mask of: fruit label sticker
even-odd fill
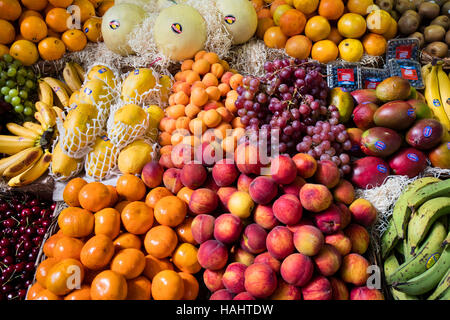
[[[88,88],[85,88],[84,91],[84,93],[88,94],[86,95],[91,95],[92,94],[92,90]]]
[[[413,108],[410,108],[409,110],[408,108],[407,115],[412,118],[415,116],[415,110]]]
[[[410,66],[401,66],[401,70],[402,78],[406,79],[407,80],[418,80],[418,77],[417,72],[415,68]]]
[[[423,129],[423,133],[424,137],[428,138],[429,137],[432,135],[433,130],[430,126],[427,126]]]
[[[413,49],[411,45],[401,45],[396,47],[395,55],[396,59],[411,59],[412,55],[412,49]]]
[[[227,24],[231,25],[235,23],[236,19],[233,15],[226,15],[224,19]]]
[[[433,99],[433,101],[432,101],[434,106],[436,107],[440,107],[441,105],[440,101],[438,100],[440,99]]]
[[[380,173],[384,173],[383,174],[387,172],[387,167],[384,165],[380,164],[378,166],[377,164],[377,169]]]
[[[102,135],[104,136],[100,136],[102,137],[100,138],[106,142],[110,140],[106,135]]]
[[[89,32],[89,28],[87,26],[84,30],[84,33],[88,33]]]
[[[428,269],[432,267],[440,257],[440,254],[438,253],[434,253],[434,255],[433,253],[427,261],[426,266],[427,270]]]
[[[140,71],[139,69],[135,69],[134,71],[134,75],[139,75]]]
[[[375,148],[381,151],[385,149],[386,148],[386,144],[382,141],[379,141],[375,142]]]
[[[338,83],[339,87],[341,85],[354,85],[355,83],[355,79],[354,70],[349,68],[345,68],[347,69],[338,69],[337,71]]]
[[[113,20],[109,22],[109,25],[112,30],[117,30],[120,26],[120,22],[117,20]]]
[[[102,74],[106,72],[107,71],[106,68],[102,68],[98,70],[98,73]]]
[[[55,87],[55,93],[59,92],[61,89],[59,86],[57,87]]]
[[[450,149],[450,142],[447,142],[447,147],[449,151]]]
[[[173,23],[171,26],[172,31],[177,34],[181,34],[183,30],[183,29],[180,23]]]
[[[409,153],[408,155],[407,153],[407,158],[412,161],[415,162],[417,162],[419,160],[419,156],[418,158],[417,154],[413,153]]]
[[[376,88],[380,82],[381,84],[381,79],[371,78],[369,78],[364,81],[364,87],[367,89],[376,89]]]

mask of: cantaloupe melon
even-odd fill
[[[233,44],[241,44],[247,42],[256,32],[258,20],[256,12],[251,2],[247,0],[217,0],[217,7],[224,17],[224,24],[232,36]]]

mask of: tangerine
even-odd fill
[[[116,206],[114,207],[120,214],[126,206],[127,205],[130,203],[131,203],[131,201],[125,200],[123,201],[122,201],[116,204]]]
[[[183,242],[192,244],[196,244],[196,242],[193,237],[191,229],[191,225],[193,220],[193,217],[187,217],[181,224],[176,227],[176,232],[180,242]]]
[[[155,219],[162,225],[173,227],[177,226],[183,222],[186,216],[187,212],[187,206],[185,202],[179,198],[175,196],[168,196],[163,198],[157,202],[154,211]]]
[[[319,4],[319,0],[294,0],[293,3],[295,8],[297,9],[306,15],[309,15],[313,13],[317,8]]]
[[[339,19],[338,24],[338,28],[339,32],[343,37],[348,38],[360,38],[366,31],[366,23],[365,19],[361,15],[354,13],[346,13]]]
[[[87,43],[87,38],[85,34],[80,30],[72,29],[73,30],[68,30],[63,33],[61,37],[61,38],[65,45],[68,50],[72,52],[75,52],[83,50],[86,47]]]
[[[24,6],[28,9],[38,11],[45,9],[48,4],[48,0],[21,0],[22,5]]]
[[[124,276],[127,280],[135,278],[139,276],[143,271],[145,267],[145,256],[140,250],[132,248],[128,248],[120,251],[112,258],[110,268],[113,271]]]
[[[177,236],[174,230],[166,226],[161,225],[151,228],[147,233],[144,240],[144,245],[147,253],[158,259],[162,259],[170,256],[176,247],[178,241]]]
[[[173,196],[173,195],[167,188],[163,187],[158,187],[153,189],[148,193],[146,197],[145,202],[149,207],[153,208],[155,207],[157,202],[161,199],[168,196]]]
[[[14,27],[11,23],[6,20],[2,19],[0,19],[0,44],[6,45],[11,43],[14,41],[16,36]]]
[[[32,300],[61,300],[61,297],[60,297],[56,295],[50,291],[46,289],[41,291],[35,296],[36,297]]]
[[[312,48],[311,55],[312,59],[319,61],[321,63],[327,63],[331,61],[335,61],[338,56],[338,52],[339,54],[338,48],[335,43],[330,40],[322,40],[315,43]]]
[[[153,296],[154,300],[180,300],[184,295],[184,284],[183,280],[180,275],[176,272],[171,270],[165,270],[160,272],[153,278],[151,291]]]
[[[178,273],[181,278],[182,278],[184,286],[184,294],[182,298],[182,300],[195,300],[198,296],[199,288],[199,284],[196,278],[191,274],[183,272]]]
[[[13,21],[17,20],[20,16],[22,12],[22,8],[20,4],[17,0],[0,0],[0,19],[4,19],[9,21]]]
[[[51,257],[44,260],[40,263],[36,270],[35,276],[36,278],[37,283],[38,283],[44,288],[46,288],[46,279],[48,275],[50,269],[59,262],[59,260]]]
[[[343,39],[343,38],[336,27],[331,27],[331,30],[329,36],[328,35],[327,39],[333,41],[337,46]]]
[[[288,40],[286,36],[281,30],[282,29],[278,26],[274,26],[267,29],[264,35],[264,41],[267,47],[272,48],[280,49],[284,48],[287,40]]]
[[[49,3],[55,7],[63,8],[67,8],[69,6],[73,3],[73,0],[48,0]]]
[[[302,33],[305,27],[306,23],[306,18],[304,14],[300,11],[295,9],[290,9],[283,14],[280,19],[280,27],[282,32],[287,36],[293,36]]]
[[[143,273],[146,277],[152,281],[155,275],[164,270],[172,270],[174,269],[172,263],[167,258],[165,259],[158,259],[152,256],[152,255],[149,255],[145,256],[145,267]]]
[[[43,246],[43,250],[44,254],[48,257],[53,257],[54,253],[54,249],[57,241],[62,237],[65,236],[61,233],[57,233],[49,237],[45,242]]]
[[[91,285],[91,298],[94,300],[122,300],[126,299],[127,295],[127,283],[125,278],[121,275],[111,270],[107,270],[98,274],[94,279]]]
[[[349,0],[347,4],[347,9],[348,7],[349,12],[354,13],[360,14],[360,15],[364,16],[368,14],[368,8],[374,4],[372,0]]]
[[[79,193],[82,187],[86,185],[87,183],[84,179],[80,178],[74,178],[69,181],[66,186],[63,192],[63,199],[69,206],[76,207],[80,206],[79,197]]]
[[[387,42],[385,38],[381,35],[373,33],[369,33],[363,38],[362,43],[367,54],[374,56],[379,56],[383,55],[386,51],[387,46]]]
[[[120,213],[116,209],[110,208],[106,208],[101,210],[94,214],[95,221],[94,226],[94,231],[96,235],[102,234],[107,236],[113,239],[119,235],[121,222],[120,217],[121,219]]]
[[[114,245],[116,250],[120,250],[130,248],[140,249],[142,245],[141,240],[137,235],[130,233],[125,232],[125,233],[120,234],[113,242]]]
[[[305,59],[309,57],[311,51],[312,45],[312,43],[310,39],[305,36],[301,35],[297,35],[288,39],[286,43],[285,50],[288,55],[295,58],[300,59]]]
[[[64,56],[66,49],[64,44],[60,39],[53,37],[47,37],[39,42],[38,49],[40,55],[42,59],[49,61],[58,60]]]
[[[146,191],[146,187],[143,181],[139,178],[131,174],[123,174],[117,181],[116,188],[118,195],[123,197],[127,200],[132,201],[138,201],[144,198]]]
[[[121,219],[125,229],[129,232],[137,235],[146,233],[150,229],[153,224],[154,218],[154,214],[153,209],[148,206],[143,202],[139,201],[134,201],[127,205],[123,210],[121,214]]]
[[[305,28],[305,34],[311,41],[315,42],[326,39],[329,35],[331,31],[331,27],[327,19],[321,16],[314,16],[307,21]]]
[[[39,42],[47,36],[48,29],[47,31],[47,26],[43,19],[39,17],[34,16],[30,16],[25,18],[20,25],[20,31],[22,36],[27,40],[34,42]]]
[[[66,11],[65,6],[63,10],[63,8],[56,7],[52,9],[46,14],[45,21],[50,28],[54,31],[59,32],[63,32],[69,29],[68,25],[68,21],[72,20],[71,19],[71,14]]]
[[[151,300],[151,282],[144,276],[139,276],[139,277],[127,281],[127,286],[128,290],[126,300]]]
[[[79,192],[79,200],[81,207],[92,212],[96,212],[108,207],[111,201],[111,195],[109,189],[103,183],[97,182],[92,182],[83,186]]]
[[[86,22],[91,17],[95,16],[95,8],[93,4],[88,0],[75,0],[73,3],[74,6],[78,6],[80,8],[81,22],[82,23]]]
[[[43,19],[43,17],[39,12],[32,10],[25,10],[27,11],[23,11],[19,19],[19,26],[25,18],[32,16],[38,17],[42,19]]]
[[[62,231],[65,236],[74,237],[83,237],[87,236],[93,232],[94,226],[94,216],[91,212],[84,209],[79,208],[75,207],[70,207],[62,210],[58,218],[58,225]]]
[[[26,300],[34,300],[34,299],[38,294],[40,292],[46,289],[37,282],[35,282],[28,290]]]
[[[62,236],[55,244],[53,251],[53,256],[59,260],[71,258],[74,259],[80,259],[80,253],[84,245],[83,241],[72,237]]]
[[[38,50],[36,46],[33,42],[26,40],[16,40],[11,46],[9,50],[9,54],[19,61],[25,66],[30,66],[37,62],[39,58]]]
[[[82,263],[86,267],[91,270],[100,270],[107,266],[114,254],[114,244],[110,238],[102,234],[94,236],[87,241],[83,247],[80,254],[80,259]]]
[[[48,272],[46,279],[46,289],[59,296],[68,294],[72,289],[68,286],[70,279],[73,275],[77,275],[77,279],[82,283],[84,276],[84,269],[79,261],[71,258],[61,260],[53,266],[51,268]]]
[[[340,18],[344,12],[345,6],[342,0],[321,0],[319,6],[318,11],[319,15],[329,20],[336,20]]]
[[[90,291],[90,286],[86,284],[83,284],[80,289],[77,289],[73,291],[64,297],[64,300],[83,300],[81,301],[87,300],[91,300]]]
[[[198,249],[193,245],[189,243],[183,243],[177,247],[174,252],[172,258],[173,262],[177,268],[184,272],[192,274],[198,273],[201,269],[201,266],[198,261],[197,256]]]

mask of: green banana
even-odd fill
[[[404,258],[405,257],[404,250],[404,243],[402,242],[398,242],[395,248],[395,249],[398,253],[399,254]]]
[[[385,277],[392,274],[399,266],[398,260],[397,259],[394,254],[391,254],[384,262],[384,269]],[[418,298],[411,295],[406,294],[391,287],[390,289],[391,293],[395,300],[418,300]]]
[[[422,189],[415,193],[415,195],[408,200],[408,205],[414,213],[423,203],[429,200],[438,197],[446,196],[450,195],[450,178],[424,187]]]
[[[397,233],[395,225],[393,220],[392,218],[389,222],[389,223],[387,228],[383,234],[381,240],[381,254],[383,259],[387,256],[396,245],[399,239]]]
[[[435,288],[438,283],[449,269],[450,265],[450,246],[446,246],[445,250],[435,264],[430,268],[421,274],[407,281],[402,283],[398,283],[394,285],[395,289],[410,295],[419,295],[424,294]]]
[[[414,251],[417,246],[423,239],[434,221],[440,217],[450,213],[450,197],[437,197],[424,203],[412,217],[409,223],[408,228],[408,243]],[[447,224],[445,222],[445,227]]]
[[[425,271],[430,267],[429,265],[437,255],[441,254],[443,250],[441,244],[447,235],[446,227],[439,221],[435,221],[428,236],[422,245],[413,257],[405,262],[390,276],[385,277],[388,285],[395,283],[404,282],[414,277],[419,275]]]
[[[436,287],[434,292],[426,299],[428,300],[435,300],[440,298],[444,294],[448,291],[450,291],[450,269],[448,269],[448,270],[444,276],[441,280]]]
[[[403,243],[403,247],[405,262],[413,257],[412,250],[412,249],[407,239],[404,239],[402,245]]]
[[[441,300],[446,300],[446,301],[450,300],[450,291],[448,288],[443,295],[438,299]]]
[[[424,177],[416,180],[409,185],[405,191],[398,199],[393,209],[392,220],[393,218],[399,239],[403,239],[405,236],[407,224],[411,214],[411,210],[408,206],[409,201],[414,197],[417,191],[428,185],[441,181],[440,179],[433,177]]]

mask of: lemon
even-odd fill
[[[78,104],[69,109],[69,111],[63,125],[66,130],[74,129],[78,128],[83,133],[87,130],[87,126],[92,124],[93,119],[97,118],[98,111],[96,107],[90,104]]]
[[[109,171],[115,166],[115,160],[116,154],[118,150],[111,142],[107,136],[103,136],[98,138],[97,138],[92,150],[87,156],[87,160],[85,164],[85,169],[87,174],[92,177],[104,178]]]
[[[87,78],[90,80],[96,79],[104,81],[110,88],[115,88],[115,76],[112,70],[105,66],[101,65],[97,65],[93,67],[92,67],[88,74],[87,73]]]
[[[319,2],[319,0],[294,0],[293,3],[295,8],[303,13],[307,15],[312,13],[317,9]]]
[[[143,140],[137,140],[132,143],[123,149],[120,153],[118,157],[118,167],[120,171],[124,174],[140,174],[145,164],[152,160],[152,154],[153,150],[152,146]]]
[[[355,39],[346,39],[342,41],[341,41],[338,47],[339,49],[340,57],[344,60],[348,61],[349,62],[356,62],[360,60],[364,52],[364,49],[362,44],[359,40]]]
[[[167,102],[169,98],[169,96],[172,86],[172,80],[169,76],[165,75],[164,75],[159,79],[159,83],[161,86],[160,91],[161,95],[161,99],[163,102]]]

